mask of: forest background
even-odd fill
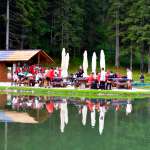
[[[129,67],[132,69],[137,69],[141,72],[150,72],[150,0],[9,0],[9,18],[10,16],[9,25],[9,49],[43,49],[52,57],[57,60],[57,59],[61,58],[61,53],[63,46],[68,51],[73,62],[82,62],[84,50],[87,50],[89,59],[91,59],[92,54],[95,50],[98,58],[101,49],[105,51],[107,65],[119,67]],[[6,21],[7,23],[6,14],[7,0],[0,0],[0,49],[2,50],[6,49]]]

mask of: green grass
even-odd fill
[[[71,97],[78,97],[95,98],[108,98],[106,99],[115,98],[119,99],[134,98],[149,98],[150,96],[150,92],[139,92],[121,91],[101,90],[80,89],[53,89],[45,88],[21,87],[2,87],[1,85],[0,89],[1,93],[5,93],[6,92],[17,95],[17,94],[22,95],[28,95],[45,96],[54,96]]]

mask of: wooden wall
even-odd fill
[[[8,81],[7,76],[7,68],[5,64],[5,63],[0,62],[0,82],[4,82]]]

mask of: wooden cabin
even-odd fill
[[[12,50],[6,51],[0,51],[0,82],[6,82],[10,81],[11,77],[12,77],[13,71],[17,64],[20,63],[34,64],[49,65],[54,63],[53,59],[49,56],[48,55],[47,53],[42,50]]]

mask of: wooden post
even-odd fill
[[[115,61],[115,65],[118,69],[119,65],[119,54],[120,56],[119,52],[120,54],[119,41],[119,7],[116,11],[116,48]]]

